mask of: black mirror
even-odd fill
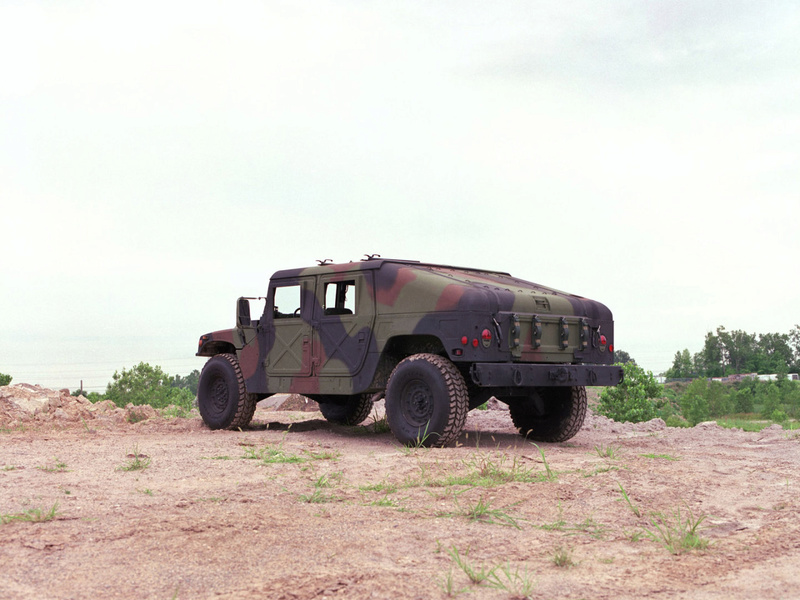
[[[244,297],[240,297],[237,302],[237,327],[251,327],[250,303],[248,299]]]

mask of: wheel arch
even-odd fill
[[[213,357],[219,354],[236,354],[237,348],[231,343],[226,341],[214,340],[208,342],[203,345],[201,350],[196,354],[199,356]]]
[[[385,390],[390,376],[396,366],[404,359],[415,354],[436,354],[448,358],[444,346],[440,339],[433,335],[397,335],[388,339],[381,352],[369,390]]]

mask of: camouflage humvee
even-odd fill
[[[244,427],[250,422],[257,401],[277,393],[298,393],[317,401],[326,420],[354,426],[368,417],[373,401],[384,395],[388,424],[399,442],[442,446],[459,436],[468,412],[493,396],[508,405],[513,422],[521,433],[536,441],[564,441],[578,433],[586,412],[586,386],[611,386],[622,381],[622,368],[613,365],[613,322],[611,312],[603,304],[512,277],[506,273],[370,257],[363,261],[280,271],[273,275],[265,298],[238,299],[236,327],[202,335],[197,355],[210,357],[199,378],[198,403],[203,420],[211,429]],[[264,314],[251,318],[250,300],[265,300]]]

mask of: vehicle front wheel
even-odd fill
[[[362,423],[369,415],[373,406],[372,398],[374,394],[355,394],[355,395],[339,397],[333,396],[318,399],[320,411],[326,420],[335,424],[353,426]]]
[[[247,393],[242,373],[236,356],[232,354],[218,354],[209,359],[200,375],[198,387],[198,407],[204,422],[210,429],[234,429],[246,427],[251,420],[257,403],[257,396]]]
[[[528,397],[516,399],[506,399],[511,417],[520,434],[531,440],[546,442],[563,442],[575,436],[583,425],[587,408],[587,399],[585,387],[581,386],[571,387],[552,387],[536,388]]]
[[[469,400],[467,388],[463,377],[454,364],[444,357],[432,354],[416,354],[404,359],[396,366],[387,383],[385,404],[388,423],[393,433],[401,443],[408,445],[443,446],[455,440],[462,431],[467,416]]]

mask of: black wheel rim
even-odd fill
[[[210,406],[213,414],[218,415],[222,414],[228,406],[229,400],[229,391],[225,379],[222,377],[215,377],[209,385]]]
[[[434,402],[434,396],[429,386],[423,380],[415,379],[406,384],[403,390],[401,401],[401,408],[403,416],[407,423],[415,427],[423,427],[427,426],[433,416]]]

